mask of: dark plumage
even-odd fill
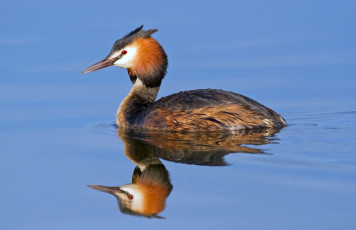
[[[257,107],[260,109],[269,109],[255,101],[247,97],[230,91],[226,91],[219,89],[195,89],[197,90],[182,91],[178,93],[173,94],[160,99],[150,108],[154,109],[163,108],[175,110],[186,110],[197,109],[202,107],[224,105],[229,105],[239,103],[246,104],[246,106]]]
[[[137,117],[134,126],[150,129],[155,129],[156,126],[162,129],[173,131],[207,131],[232,129],[230,130],[247,129],[280,128],[285,126],[286,122],[279,114],[257,102],[249,98],[239,94],[222,90],[210,89],[200,89],[198,90],[184,91],[162,98],[151,105],[146,107]]]
[[[158,31],[157,29],[145,30],[147,31],[142,30],[143,26],[143,25],[139,27],[125,35],[123,38],[119,39],[114,43],[111,51],[109,55],[116,51],[121,49],[132,43],[136,40],[140,38],[147,38],[151,36],[154,33]]]

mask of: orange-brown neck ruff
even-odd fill
[[[137,47],[137,53],[131,68],[128,68],[128,73],[133,84],[138,77],[146,87],[159,87],[166,73],[168,62],[167,57],[165,52],[161,46],[156,40],[151,37],[146,38],[141,38],[136,40],[132,45]]]
[[[166,73],[166,69],[168,64],[167,57],[163,49],[157,41],[151,37],[146,38],[141,38],[136,40],[132,45],[137,47],[137,53],[133,63],[132,67],[128,69],[128,73],[132,82],[134,83],[133,87],[121,104],[117,112],[116,121],[117,125],[121,127],[132,127],[139,126],[142,121],[142,112],[155,101],[162,81]]]
[[[143,171],[138,180],[137,183],[138,186],[142,192],[143,198],[144,204],[143,202],[142,212],[147,215],[154,215],[160,213],[164,208],[166,199],[169,195],[173,187],[170,181],[169,174],[164,165],[152,165],[148,166],[146,170]]]

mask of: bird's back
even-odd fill
[[[150,129],[177,131],[202,131],[252,129],[275,128],[281,128],[287,125],[285,120],[278,114],[272,110],[249,98],[239,94],[223,90],[209,89],[197,89],[199,90],[184,91],[162,98],[146,108],[138,118],[136,124],[140,127]]]

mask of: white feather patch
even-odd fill
[[[126,47],[123,49],[117,52],[112,56],[115,57],[116,57],[120,55],[123,50],[125,50],[128,52],[124,55],[114,63],[114,65],[120,67],[125,68],[129,68],[133,65],[133,61],[135,58],[137,51],[137,47],[133,46],[129,47]]]

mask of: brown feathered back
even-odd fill
[[[162,98],[146,109],[137,122],[141,127],[149,129],[155,129],[177,131],[206,131],[230,129],[233,130],[246,129],[281,128],[285,126],[286,122],[279,114],[257,102],[249,98],[239,94],[221,90],[209,89],[185,91]]]

